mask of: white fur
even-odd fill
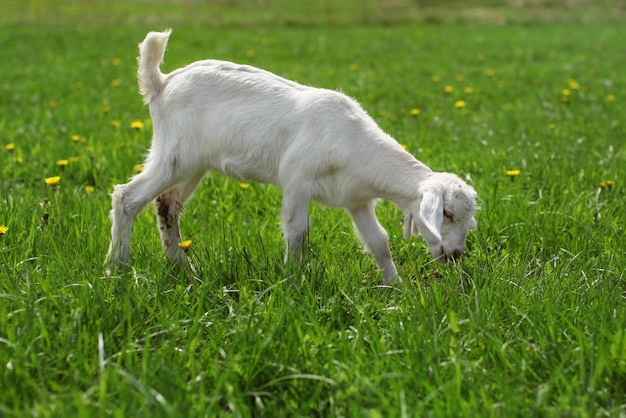
[[[287,247],[286,260],[293,255],[299,262],[310,224],[308,213],[310,201],[314,199],[326,205],[345,208],[351,215],[360,238],[383,272],[385,284],[399,278],[391,256],[386,232],[379,224],[374,211],[377,197],[391,200],[405,212],[405,237],[421,232],[435,258],[442,260],[458,257],[464,249],[468,228],[476,225],[473,216],[476,192],[454,174],[435,172],[417,160],[382,130],[356,102],[339,92],[304,86],[255,67],[214,60],[199,61],[166,75],[159,71],[170,31],[160,33],[150,32],[140,46],[138,77],[141,92],[150,109],[154,131],[152,145],[142,172],[133,177],[129,183],[115,186],[112,196],[112,238],[107,258],[110,264],[121,267],[129,262],[131,228],[136,215],[151,201],[155,201],[162,243],[166,254],[173,262],[185,259],[177,245],[181,240],[179,221],[183,206],[207,171],[215,171],[246,181],[251,180],[275,184],[283,190],[282,227]]]

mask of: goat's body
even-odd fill
[[[154,138],[144,169],[127,184],[116,186],[113,196],[113,229],[109,257],[116,264],[128,263],[130,231],[134,217],[147,203],[156,198],[161,236],[166,254],[174,260],[181,258],[177,245],[180,240],[178,221],[182,207],[206,172],[213,171],[247,181],[251,180],[275,184],[283,190],[282,223],[289,254],[293,252],[299,260],[309,226],[308,205],[312,199],[330,206],[344,207],[350,212],[366,247],[373,253],[388,283],[398,275],[389,253],[386,233],[378,223],[374,214],[375,198],[394,200],[406,212],[412,211],[420,196],[420,183],[427,181],[434,173],[408,153],[392,138],[385,134],[355,101],[338,92],[304,86],[255,67],[214,60],[200,61],[165,75],[158,70],[169,32],[160,34],[150,33],[140,46],[139,83],[153,120]]]
[[[352,202],[393,195],[393,190],[401,188],[401,184],[392,183],[381,168],[381,176],[364,183],[366,176],[347,176],[342,172],[378,171],[372,165],[385,160],[384,152],[394,161],[399,158],[409,166],[430,171],[419,163],[394,140],[386,135],[356,102],[337,92],[303,86],[263,70],[221,61],[207,60],[196,63],[165,76],[159,100],[149,102],[155,134],[148,162],[164,167],[161,157],[170,161],[186,160],[185,166],[171,164],[171,178],[177,179],[194,173],[179,173],[182,169],[202,173],[210,170],[246,181],[250,180],[274,184],[283,189],[295,182],[314,199],[330,206],[346,207]],[[208,102],[198,95],[199,90],[211,98]],[[385,142],[385,147],[377,147],[375,142]],[[360,181],[359,188],[353,183],[354,177]]]

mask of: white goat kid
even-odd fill
[[[376,198],[391,200],[406,213],[404,238],[421,233],[435,258],[442,260],[457,258],[464,250],[468,228],[477,226],[473,217],[476,192],[454,174],[435,172],[417,160],[382,130],[355,101],[338,92],[301,85],[255,67],[214,60],[199,61],[166,75],[159,70],[170,34],[170,30],[161,33],[151,32],[139,46],[138,80],[141,92],[150,109],[154,132],[151,148],[142,172],[133,177],[129,183],[115,186],[112,196],[112,238],[107,257],[108,264],[120,268],[129,263],[131,230],[134,219],[149,202],[155,201],[162,244],[167,257],[175,262],[186,259],[177,245],[181,240],[179,221],[184,204],[207,171],[226,174],[242,181],[253,180],[277,185],[283,190],[282,227],[287,248],[285,260],[293,255],[299,262],[310,225],[308,210],[311,199],[329,206],[345,208],[351,215],[361,240],[383,271],[384,283],[400,279],[390,253],[387,234],[375,216]]]

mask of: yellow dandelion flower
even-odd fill
[[[599,185],[600,187],[601,188],[605,188],[606,186],[606,182],[602,181],[602,183],[601,181]]]
[[[414,109],[411,109],[410,114],[413,116],[419,116],[420,112],[420,110],[416,108],[412,108]]]
[[[139,165],[134,165],[133,167],[133,171],[141,171],[143,169],[143,165],[141,164],[137,164]]]
[[[350,71],[356,71],[358,68],[358,64],[354,63],[350,64],[349,67]]]
[[[572,79],[568,82],[570,90],[579,90],[580,88],[580,87],[579,83]]]
[[[117,66],[119,66],[121,63],[121,59],[119,58],[113,58],[112,61],[112,65]]]
[[[90,185],[86,185],[85,188],[85,192],[90,193],[94,192],[95,188],[95,187]]]
[[[132,129],[138,130],[142,130],[144,127],[144,123],[141,121],[139,120],[135,120],[137,121],[133,121],[130,126],[131,126]]]
[[[615,101],[616,99],[615,95],[613,94],[608,94],[607,96],[607,100],[611,102]]]
[[[493,77],[495,74],[495,70],[493,69],[488,69],[486,72],[486,76],[491,77]]]
[[[57,160],[56,165],[62,168],[63,168],[69,164],[69,160],[67,159],[60,159],[62,160]]]
[[[249,184],[247,183],[240,183],[239,185],[242,190],[245,190],[249,188]]]
[[[507,170],[506,172],[507,176],[508,176],[512,179],[517,176],[521,173],[519,169],[518,171],[517,169],[515,170]]]
[[[61,179],[61,177],[59,176],[53,176],[51,177],[45,178],[44,180],[47,185],[54,188],[58,185]]]
[[[23,157],[19,156],[18,155],[15,159],[16,162],[21,163],[23,162]]]
[[[85,149],[87,152],[94,152],[94,150],[95,150],[93,146],[86,146]]]
[[[465,87],[464,89],[464,93],[468,94],[472,94],[474,91],[472,87]]]
[[[53,111],[55,110],[57,106],[57,102],[55,101],[51,101],[49,104],[49,108],[52,112]]]
[[[401,146],[404,150],[408,150],[408,146],[405,144],[401,144]]]
[[[444,87],[444,90],[446,94],[449,94],[453,92],[454,90],[454,88],[452,86],[448,85]]]
[[[607,180],[606,183],[607,189],[610,190],[611,190],[615,183],[613,180]]]
[[[455,101],[454,107],[458,109],[463,108],[467,105],[466,104],[465,101],[461,100],[460,100],[456,102]]]
[[[112,127],[116,129],[118,129],[121,125],[120,121],[116,120],[115,120],[111,122]]]
[[[9,228],[5,225],[0,225],[0,235],[4,235],[7,232]]]
[[[550,123],[548,126],[548,127],[550,130],[554,130],[556,127],[557,126],[553,123]]]
[[[15,150],[15,144],[11,143],[10,143],[6,145],[5,148],[7,151],[11,152]]]
[[[561,91],[561,95],[565,97],[565,96],[569,97],[571,95],[571,91],[568,89],[564,89]]]
[[[70,157],[69,160],[70,163],[78,162],[79,160],[79,158],[77,157]]]
[[[111,81],[111,86],[114,87],[119,87],[121,85],[121,81],[119,79],[115,79]]]
[[[440,77],[436,75],[433,75],[435,76],[431,76],[433,77],[431,78],[434,83],[438,83],[440,81]]]
[[[248,49],[246,52],[246,56],[249,58],[251,58],[255,56],[255,51],[252,49]]]
[[[102,109],[104,114],[106,115],[106,114],[110,113],[110,105],[106,104],[104,104]]]
[[[179,248],[180,248],[185,252],[187,252],[190,248],[192,244],[192,240],[185,240],[183,241],[178,243]]]
[[[71,138],[72,141],[75,142],[79,142],[81,138],[79,135],[72,135]]]

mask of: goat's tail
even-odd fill
[[[159,66],[163,60],[166,46],[171,32],[171,28],[163,32],[151,32],[147,34],[143,42],[139,44],[140,55],[138,59],[138,82],[140,92],[144,98],[144,103],[150,103],[159,93],[163,86],[163,75],[160,70]]]

